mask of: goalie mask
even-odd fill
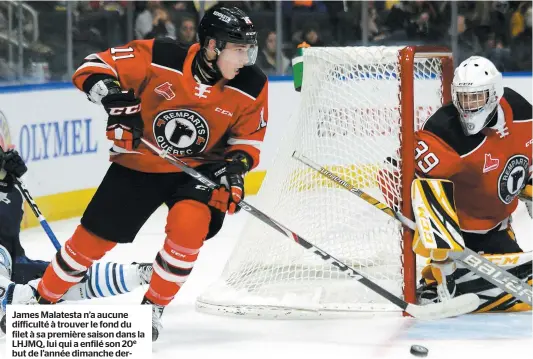
[[[503,82],[502,75],[496,68],[492,62],[485,58],[477,56],[472,56],[460,64],[455,71],[452,86],[452,100],[460,115],[460,120],[463,130],[466,135],[473,135],[479,133],[493,119],[496,114],[496,109],[499,102],[503,95]]]

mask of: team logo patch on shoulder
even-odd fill
[[[486,153],[485,156],[485,160],[483,169],[483,173],[486,173],[493,170],[497,169],[499,166],[499,159],[495,158],[495,159],[492,158],[490,153]]]
[[[168,151],[169,155],[188,156],[195,155],[201,152],[206,148],[209,138],[209,128],[206,120],[196,112],[188,109],[179,109],[175,110],[167,110],[162,112],[157,115],[153,123],[153,133],[157,143],[161,149]]]
[[[500,200],[506,204],[510,204],[522,188],[527,177],[529,165],[529,161],[527,157],[523,155],[513,155],[507,162],[498,180],[498,193]]]
[[[172,89],[171,90],[172,84],[169,82],[165,82],[165,83],[158,86],[154,89],[154,92],[162,96],[167,100],[172,100],[175,96],[175,94]]]

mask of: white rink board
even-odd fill
[[[47,89],[35,91],[7,92],[0,89],[0,109],[10,128],[12,141],[28,164],[29,170],[26,180],[35,197],[77,190],[97,187],[109,165],[108,156],[109,141],[105,138],[106,113],[102,108],[88,101],[83,93],[73,88]],[[262,148],[262,157],[261,162],[256,170],[261,171],[268,170],[279,142],[286,129],[286,124],[297,111],[300,104],[300,94],[295,91],[291,79],[280,81],[272,81],[269,85],[269,120],[267,132]],[[532,80],[531,76],[521,77],[504,77],[504,84],[516,90],[532,102]]]

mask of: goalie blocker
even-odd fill
[[[482,302],[475,312],[502,311],[518,311],[531,310],[530,306],[520,301],[471,272],[460,263],[450,259],[450,253],[463,251],[465,243],[460,227],[454,200],[454,187],[452,181],[435,179],[414,179],[412,186],[412,200],[413,210],[416,221],[416,229],[413,244],[413,251],[419,255],[429,259],[428,264],[422,271],[422,278],[421,285],[417,290],[417,295],[420,302],[424,304],[439,301],[446,301],[457,295],[472,293],[478,294]],[[490,254],[485,257],[522,280],[531,284],[532,274],[532,268],[531,253]],[[488,234],[482,240],[494,242],[494,246],[500,245],[502,252],[506,252],[505,243],[509,241],[514,242],[514,235],[511,229],[507,231],[497,231]],[[507,246],[511,249],[520,248],[515,245]]]

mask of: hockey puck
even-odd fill
[[[412,345],[410,349],[410,353],[415,356],[422,357],[426,357],[428,354],[428,349],[422,346],[418,345]]]

